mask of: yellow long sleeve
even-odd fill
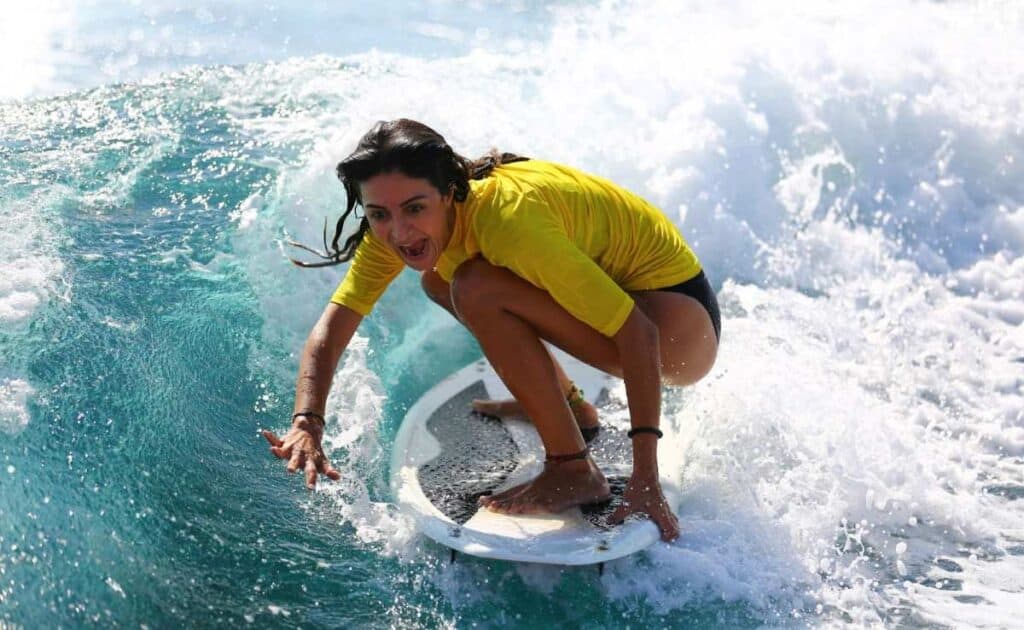
[[[494,265],[504,267],[548,293],[568,312],[607,336],[615,335],[634,305],[627,291],[664,288],[691,279],[701,270],[699,262],[673,224],[662,213],[641,198],[607,180],[571,168],[537,159],[499,166],[487,179],[471,181],[471,193],[465,202],[456,205],[456,221],[451,240],[436,264],[437,271],[448,283],[460,263],[479,254]],[[400,268],[401,260],[380,242],[368,239],[361,244],[346,277],[331,299],[366,314]]]

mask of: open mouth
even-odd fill
[[[409,245],[403,246],[399,246],[400,251],[404,257],[410,260],[417,260],[425,255],[428,243],[428,239],[422,239]]]

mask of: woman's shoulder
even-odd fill
[[[603,177],[560,162],[532,158],[528,160],[501,165],[494,173],[501,184],[521,191],[528,190],[554,192],[561,194],[571,194],[600,189],[615,187],[614,183]]]
[[[505,205],[517,199],[530,198],[551,189],[560,189],[578,184],[581,173],[573,168],[551,161],[530,158],[529,159],[503,164],[496,168],[489,177],[481,181],[478,187],[482,197],[501,204]]]
[[[464,208],[466,218],[470,232],[477,235],[481,242],[512,237],[521,227],[526,215],[532,214],[529,209],[538,204],[541,185],[536,176],[538,164],[534,164],[527,168],[523,167],[530,160],[502,165],[484,179],[470,181],[471,191]]]
[[[529,158],[503,164],[497,167],[493,173],[500,177],[510,178],[514,179],[531,176],[537,176],[558,177],[577,170],[569,166],[548,160],[533,158]]]
[[[471,182],[472,196],[478,209],[485,212],[498,210],[505,214],[529,201],[539,199],[543,190],[551,185],[553,178],[557,176],[557,164],[539,160],[530,159],[504,164],[496,168],[487,178]]]
[[[534,207],[544,206],[566,195],[582,194],[587,187],[592,185],[592,176],[572,167],[553,161],[530,158],[500,165],[485,179],[470,181],[471,191],[470,199],[471,213],[478,219],[490,223],[500,217],[510,219]]]

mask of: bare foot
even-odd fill
[[[518,415],[528,419],[519,402],[514,399],[504,400],[472,400],[472,408],[477,412],[501,418]],[[599,426],[599,419],[597,407],[584,400],[569,406],[581,430],[593,429]]]
[[[608,499],[611,495],[607,481],[592,459],[562,462],[547,462],[543,471],[531,481],[520,485],[493,496],[481,497],[480,504],[495,512],[510,514],[523,514],[556,513],[575,506],[593,503]]]

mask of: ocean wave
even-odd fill
[[[0,324],[28,326],[80,262],[98,254],[70,249],[48,258],[46,233],[67,237],[65,220],[117,223],[119,237],[169,234],[175,217],[186,216],[188,238],[146,241],[146,253],[124,246],[125,259],[203,278],[216,290],[243,277],[262,331],[245,366],[264,392],[252,412],[259,417],[290,411],[296,355],[345,268],[309,272],[289,266],[285,239],[318,244],[345,201],[332,169],[373,122],[404,115],[440,129],[462,154],[477,155],[493,147],[577,166],[625,185],[662,208],[694,247],[719,293],[724,315],[721,353],[714,373],[667,404],[666,420],[697,433],[677,472],[684,479],[681,540],[611,564],[602,580],[566,576],[557,569],[474,564],[447,569],[445,552],[424,542],[386,496],[386,451],[406,407],[433,384],[477,355],[470,336],[423,296],[412,273],[401,276],[364,325],[336,375],[330,399],[327,447],[345,480],[302,504],[321,519],[345,523],[353,550],[400,563],[378,587],[396,592],[389,618],[485,622],[484,612],[513,606],[538,593],[547,597],[544,610],[571,623],[583,612],[610,626],[624,615],[665,625],[692,614],[737,625],[933,624],[1005,627],[1022,594],[1020,457],[1024,456],[1024,342],[1019,333],[1024,317],[1024,129],[1022,9],[1012,4],[873,2],[824,4],[785,12],[759,3],[615,3],[557,9],[549,36],[517,45],[515,55],[480,45],[444,57],[382,52],[191,68],[132,84],[1,106],[14,125],[41,181],[66,173],[44,196],[4,204],[9,247],[0,262]],[[0,381],[0,402],[7,427],[22,427],[33,389],[16,370]],[[139,184],[168,163],[177,169],[159,180],[168,201],[139,197]],[[601,607],[574,609],[552,593],[594,595]],[[22,170],[2,170],[9,191],[35,185]],[[203,234],[199,216],[223,219],[225,231]],[[231,195],[213,195],[211,182],[234,183]],[[48,134],[74,139],[31,147]],[[203,334],[216,334],[218,318],[209,317]],[[426,28],[435,37],[460,38],[451,31]],[[63,210],[51,220],[45,210],[52,203]]]
[[[998,14],[967,5],[846,5],[788,15],[743,4],[718,9],[665,2],[651,8],[628,4],[561,14],[550,39],[511,59],[482,51],[461,58],[433,61],[386,55],[298,61],[254,69],[223,99],[258,103],[287,88],[290,95],[282,111],[245,120],[252,133],[305,144],[298,167],[280,176],[272,229],[317,240],[322,218],[337,216],[342,196],[330,170],[374,120],[408,115],[440,128],[459,150],[473,155],[491,146],[574,164],[629,186],[658,204],[689,238],[721,292],[725,313],[723,350],[714,374],[691,391],[676,423],[700,422],[700,438],[684,464],[689,486],[683,542],[622,563],[611,574],[608,594],[620,602],[640,597],[662,615],[701,602],[737,600],[796,619],[818,616],[874,625],[898,619],[982,624],[1000,597],[970,576],[989,566],[965,548],[1003,554],[1015,534],[1001,525],[1019,512],[1016,504],[985,489],[1015,482],[1005,458],[1021,453],[1020,292],[1022,117],[1019,87],[1024,66],[1000,64],[998,73],[981,62],[1020,47]],[[421,334],[372,339],[390,359],[407,362],[423,342]],[[326,299],[328,289],[317,279],[312,288],[292,285],[288,290],[313,303]],[[427,305],[409,281],[389,301]],[[448,327],[444,314],[424,309],[417,327]],[[1022,568],[1008,557],[1003,571],[1015,576]],[[638,566],[646,561],[659,568],[650,575]]]

